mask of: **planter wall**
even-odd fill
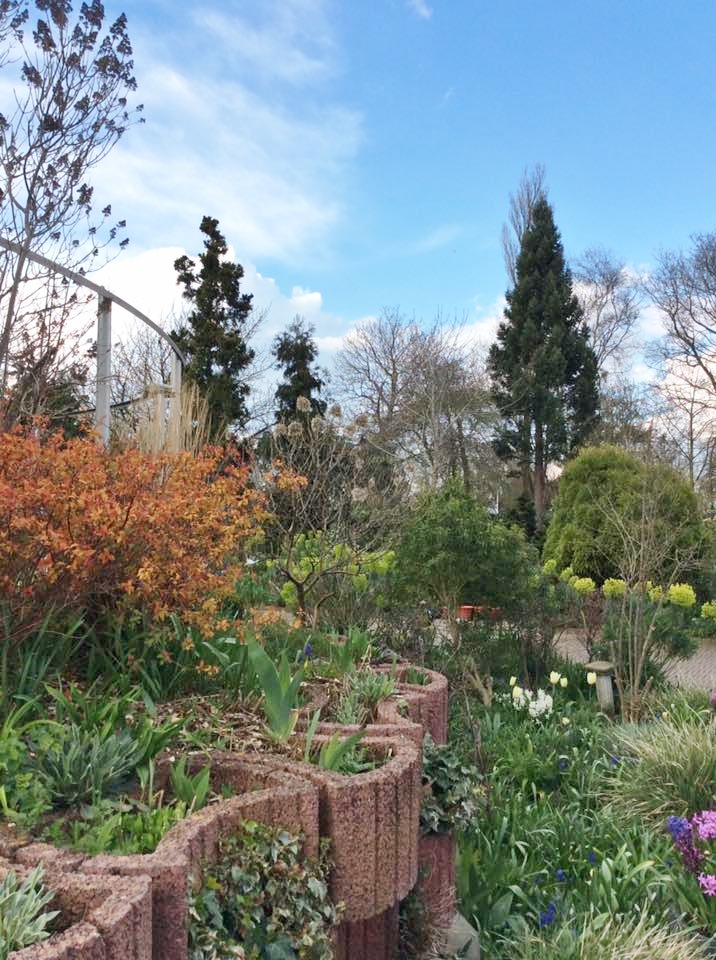
[[[451,833],[440,833],[421,836],[419,844],[419,870],[418,889],[421,894],[429,924],[434,928],[447,932],[453,921],[456,909],[455,882],[455,841]]]
[[[363,920],[383,912],[407,895],[417,880],[417,845],[422,794],[421,777],[421,753],[413,742],[402,737],[391,738],[364,738],[360,745],[375,757],[385,756],[388,750],[392,755],[388,761],[374,770],[352,776],[346,776],[321,769],[311,764],[282,762],[277,758],[267,758],[264,762],[271,765],[276,764],[315,785],[319,795],[321,835],[331,838],[331,855],[334,866],[331,878],[331,895],[335,902],[341,900],[346,904],[345,920],[350,921]],[[313,742],[319,745],[329,739],[326,735],[316,736]]]
[[[212,787],[230,786],[235,796],[212,804],[170,829],[153,854],[131,856],[105,855],[90,857],[0,833],[0,856],[22,869],[44,862],[48,877],[71,876],[67,889],[92,900],[92,909],[45,945],[13,954],[13,960],[151,960],[187,960],[187,897],[191,884],[200,884],[203,868],[216,862],[219,841],[234,834],[242,820],[255,820],[303,835],[306,853],[316,855],[321,837],[330,838],[333,863],[331,896],[346,903],[344,921],[335,933],[337,960],[391,960],[397,947],[399,902],[415,887],[419,872],[419,820],[422,797],[421,744],[426,729],[439,744],[447,738],[447,682],[440,674],[425,670],[431,681],[424,686],[404,683],[408,665],[397,665],[398,692],[408,716],[404,716],[396,698],[378,705],[378,723],[370,725],[361,745],[376,758],[388,758],[374,770],[349,777],[272,755],[218,753],[190,756],[189,767],[193,772],[211,762]],[[95,910],[106,902],[106,916],[111,914],[110,890],[121,901],[132,902],[132,883],[144,892],[141,919],[133,906],[134,940],[125,942],[113,934]],[[313,743],[326,743],[336,729],[347,735],[353,728],[322,723]],[[160,789],[169,783],[169,764],[158,763],[155,784]],[[443,864],[444,854],[429,854],[431,862]]]
[[[11,953],[10,960],[110,960],[115,957],[124,960],[152,960],[152,885],[149,877],[124,878],[92,877],[56,872],[49,868],[45,875],[45,885],[55,894],[47,910],[59,910],[64,929],[43,942]],[[27,868],[15,867],[20,877],[27,872]],[[6,862],[5,868],[0,862],[0,878],[10,865]]]
[[[436,671],[420,668],[420,672],[429,677],[430,682],[424,685],[405,683],[404,678],[412,665],[398,663],[396,667],[397,691],[399,697],[407,703],[407,715],[412,722],[421,726],[425,732],[429,732],[436,744],[447,744],[448,732],[448,689],[446,677]],[[380,719],[391,720],[396,716],[397,704],[396,700],[387,700],[378,705],[378,714]],[[383,672],[393,671],[392,665],[377,668]]]
[[[29,867],[41,862],[76,870],[79,874],[93,877],[93,883],[103,884],[107,874],[119,877],[142,877],[151,879],[153,918],[153,960],[185,960],[187,953],[187,899],[190,883],[200,883],[203,867],[216,862],[219,841],[236,833],[241,820],[254,820],[304,835],[307,853],[317,854],[319,841],[318,794],[312,785],[277,766],[269,766],[238,755],[219,753],[201,756],[201,765],[212,762],[212,783],[216,790],[226,783],[242,793],[227,800],[212,804],[179,823],[168,832],[153,853],[126,856],[109,854],[91,857],[59,851],[45,844],[31,844],[14,850],[15,861]],[[107,960],[125,960],[124,952],[107,955]]]

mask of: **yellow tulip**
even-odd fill
[[[593,671],[589,671],[587,674],[587,683],[590,685],[595,685],[597,680],[597,674]]]
[[[560,680],[561,674],[555,671],[551,671],[549,677],[549,681],[552,685],[556,685]]]
[[[568,680],[567,677],[561,677],[560,681],[560,685],[562,688],[566,688],[568,684]]]

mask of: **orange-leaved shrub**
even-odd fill
[[[148,454],[133,448],[107,452],[92,436],[66,440],[62,435],[24,429],[0,433],[0,602],[8,613],[13,635],[21,639],[52,610],[84,611],[94,621],[136,612],[162,622],[172,612],[210,632],[221,589],[230,590],[248,541],[258,536],[266,516],[264,495],[249,485],[247,468],[226,465],[220,450],[209,447],[200,454]]]

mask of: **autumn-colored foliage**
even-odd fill
[[[224,466],[219,449],[208,449],[200,454],[147,454],[135,449],[108,452],[91,437],[66,440],[62,435],[18,430],[0,434],[0,599],[9,611],[15,634],[21,636],[39,622],[51,608],[87,611],[92,618],[137,611],[161,621],[174,612],[207,631],[218,609],[221,587],[231,588],[247,542],[258,534],[266,516],[263,495],[249,486],[246,469]]]

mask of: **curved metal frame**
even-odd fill
[[[39,254],[33,252],[13,241],[0,237],[0,247],[22,256],[93,291],[98,294],[96,403],[95,412],[95,425],[104,443],[109,441],[110,419],[111,347],[111,304],[115,303],[147,325],[169,344],[173,352],[171,383],[173,390],[173,402],[179,403],[181,387],[182,368],[186,365],[186,359],[179,347],[163,329],[135,307],[83,275],[60,265]],[[179,418],[172,418],[177,424]]]

